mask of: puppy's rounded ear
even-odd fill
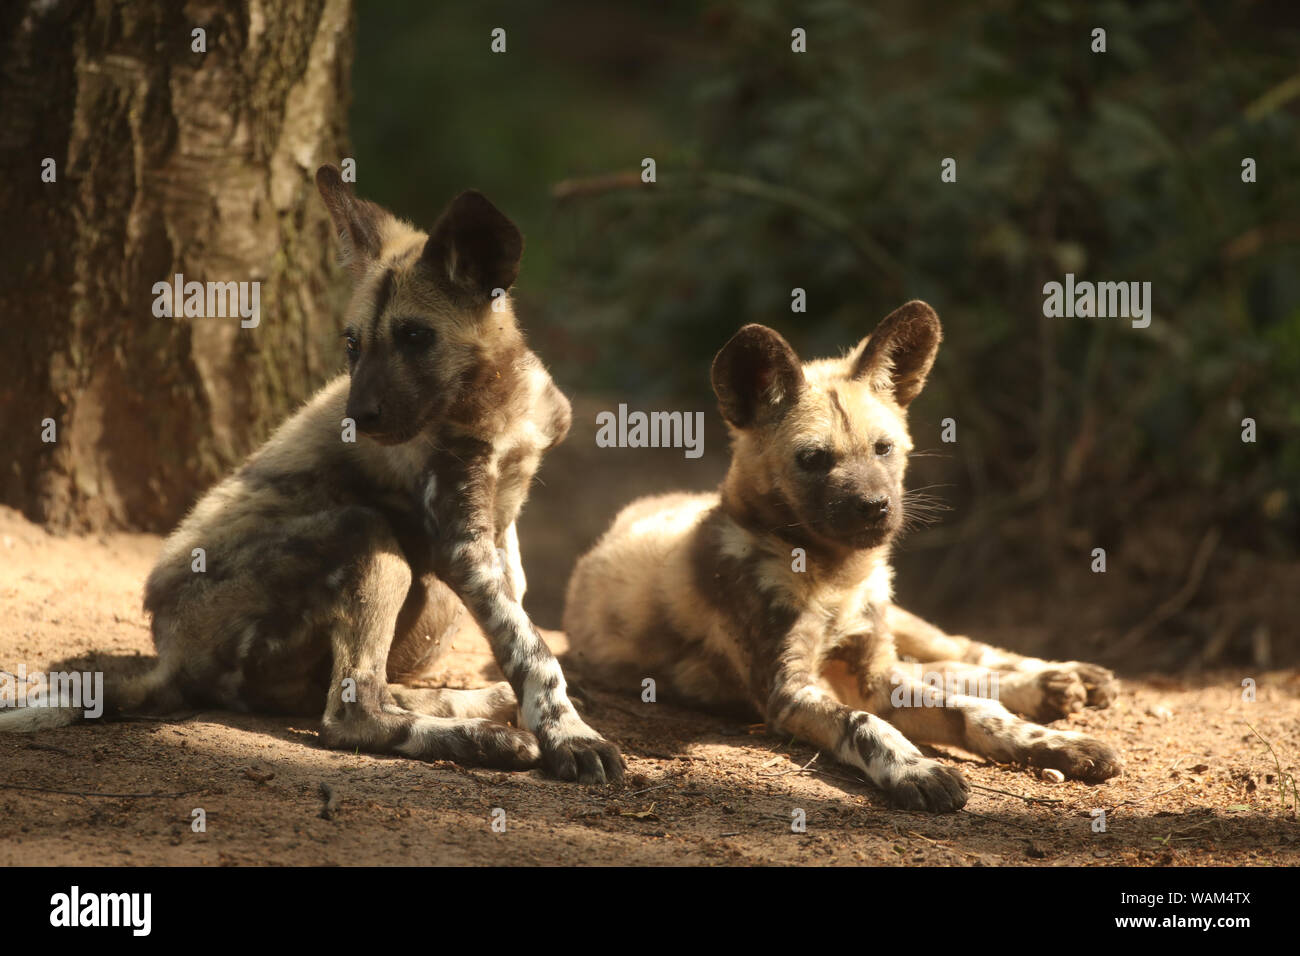
[[[333,165],[321,165],[316,174],[316,184],[329,213],[339,241],[341,262],[357,274],[364,272],[365,268],[378,257],[382,246],[382,222],[391,216],[375,203],[357,198],[343,180],[339,170]]]
[[[438,277],[453,289],[477,300],[490,298],[496,289],[508,290],[517,279],[524,242],[519,228],[479,191],[467,190],[454,198],[435,225],[421,257]]]
[[[927,303],[913,299],[885,317],[867,339],[863,340],[848,357],[851,378],[866,380],[873,389],[892,395],[899,407],[906,407],[922,390],[935,359],[943,335],[937,314]]]
[[[795,401],[807,384],[797,354],[780,334],[762,325],[750,324],[741,328],[718,353],[712,364],[712,383],[723,417],[732,425],[739,428],[748,428],[774,421]]]

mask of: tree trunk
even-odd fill
[[[301,400],[340,366],[336,331],[343,292],[327,216],[311,178],[318,163],[342,160],[351,54],[352,0],[136,0],[132,2],[24,0],[0,11],[0,205],[5,253],[0,259],[0,500],[58,529],[169,528],[213,481],[258,443]],[[156,285],[181,273],[186,281],[260,283],[260,318],[254,328],[234,316],[156,317]],[[45,158],[54,159],[55,182],[41,181]],[[196,27],[205,30],[206,52],[194,52]]]

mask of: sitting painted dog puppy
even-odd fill
[[[187,703],[271,713],[323,713],[323,740],[331,747],[512,768],[541,765],[559,778],[600,783],[623,775],[621,753],[582,721],[568,699],[561,668],[520,605],[525,585],[514,524],[542,455],[568,433],[570,405],[522,338],[505,294],[517,277],[523,242],[517,227],[477,191],[459,194],[427,235],[352,194],[334,167],[324,166],[316,176],[355,282],[344,335],[350,372],[327,385],[236,472],[207,493],[167,541],[145,588],[160,663],[147,676],[107,690],[112,712],[161,712]],[[418,689],[401,684],[424,673],[452,638],[466,607],[487,637],[508,682],[483,690]],[[0,716],[0,729],[20,730],[73,722],[78,711],[31,709]]]
[[[1088,704],[1105,706],[1117,687],[1109,671],[1079,662],[1048,664],[946,634],[892,605],[890,546],[904,522],[903,472],[911,445],[905,410],[924,385],[942,337],[938,317],[924,302],[910,302],[891,314],[845,358],[803,364],[780,334],[759,325],[744,326],[718,354],[711,369],[714,389],[733,438],[733,460],[719,494],[669,494],[633,502],[578,564],[569,584],[564,621],[575,667],[596,682],[639,692],[644,678],[655,678],[659,694],[709,708],[758,715],[774,732],[797,736],[866,774],[899,808],[953,811],[967,802],[967,783],[956,769],[921,755],[912,741],[955,745],[994,760],[1052,768],[1085,781],[1101,781],[1120,772],[1120,758],[1109,746],[1078,733],[1048,729],[1015,717],[1011,711],[1049,720]],[[927,681],[923,672],[943,673],[943,682]],[[926,663],[905,663],[900,653]]]

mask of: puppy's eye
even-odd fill
[[[342,336],[344,340],[346,352],[350,357],[354,357],[359,354],[359,340],[356,334],[351,331],[345,331]]]
[[[880,457],[885,457],[891,454],[894,446],[892,442],[885,440],[880,440],[875,443],[874,450],[875,454]]]
[[[395,330],[395,338],[398,344],[411,348],[426,348],[432,345],[436,337],[434,330],[424,326],[413,324],[403,324]]]
[[[829,471],[833,466],[835,461],[833,452],[825,447],[801,450],[796,456],[796,464],[805,471],[815,473]]]

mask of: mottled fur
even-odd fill
[[[333,747],[518,768],[539,763],[561,778],[600,783],[622,775],[619,751],[581,720],[568,699],[561,669],[521,606],[525,585],[514,524],[543,453],[566,436],[570,405],[524,342],[505,294],[516,278],[523,242],[517,228],[477,192],[461,193],[427,235],[352,194],[333,167],[322,167],[316,178],[355,282],[345,334],[350,373],[328,384],[239,469],[207,493],[167,541],[144,590],[160,664],[143,680],[109,689],[109,704],[115,712],[164,711],[188,703],[262,712],[322,713],[324,742]],[[466,608],[486,635],[508,682],[482,690],[428,690],[403,685],[426,671],[448,644]],[[17,713],[0,716],[0,729],[24,729]],[[203,549],[205,570],[193,570],[193,549]],[[347,423],[355,423],[355,441],[344,440]]]
[[[1120,759],[1108,746],[1081,734],[1036,726],[1010,711],[1047,721],[1087,704],[1105,705],[1116,692],[1110,672],[1078,662],[1048,664],[946,634],[893,605],[889,550],[905,519],[904,469],[911,444],[905,409],[922,389],[942,337],[938,318],[926,303],[910,302],[893,313],[844,358],[802,364],[780,334],[756,324],[743,327],[714,359],[713,384],[734,441],[729,475],[717,494],[675,494],[642,499],[627,507],[575,569],[569,585],[564,619],[575,663],[584,675],[604,684],[639,692],[643,678],[655,678],[659,694],[714,709],[746,709],[781,734],[795,734],[862,772],[901,808],[951,811],[965,804],[968,785],[956,769],[921,755],[913,742],[951,744],[998,761],[1056,768],[1073,777],[1095,782],[1119,773]],[[997,670],[1000,701],[933,690],[921,684],[921,670],[951,673],[977,684]]]

